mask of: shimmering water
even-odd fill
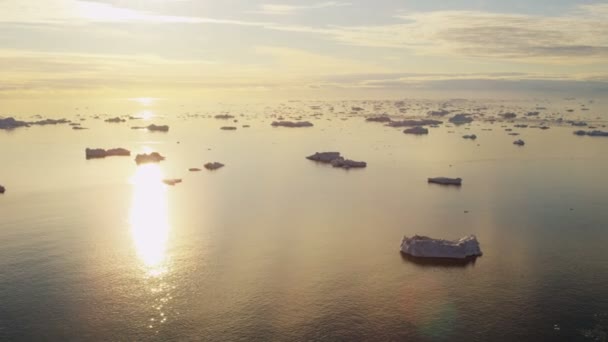
[[[143,121],[110,124],[91,119],[94,109],[82,114],[90,130],[74,131],[68,126],[49,126],[0,131],[0,183],[8,188],[0,198],[0,340],[115,340],[294,341],[307,340],[426,341],[445,340],[496,341],[583,340],[581,329],[592,328],[594,314],[608,312],[608,138],[574,137],[574,127],[556,125],[546,132],[535,128],[515,129],[521,137],[507,135],[501,122],[434,128],[428,136],[409,136],[380,124],[364,122],[364,113],[355,116],[339,112],[350,103],[310,110],[305,104],[280,107],[232,109],[238,123],[207,118],[205,110],[186,108],[154,112],[146,123],[170,124],[169,133],[154,133],[129,129]],[[399,244],[403,235],[422,234],[449,239],[476,233],[485,255],[468,265],[414,263],[399,254]],[[134,153],[156,150],[168,158],[158,165],[136,166],[132,157],[84,160],[85,147],[126,147]],[[316,151],[340,151],[349,158],[368,161],[367,169],[344,171],[303,159]],[[271,128],[272,114],[283,112],[308,119],[316,126],[302,129]],[[436,187],[425,182],[428,176],[463,177],[462,188]],[[187,172],[209,161],[219,161],[227,165],[218,171]],[[183,178],[183,183],[171,188],[159,182],[164,178]],[[590,121],[604,114],[596,112],[571,114]],[[527,141],[523,149],[511,144],[517,137]],[[477,141],[463,140],[461,134],[476,133]],[[218,129],[226,124],[240,127],[234,132]]]

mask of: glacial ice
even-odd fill
[[[404,236],[400,248],[401,252],[415,257],[430,258],[440,258],[463,259],[471,257],[481,256],[482,254],[477,238],[473,235],[466,236],[458,240],[452,241],[440,239],[434,239],[426,236],[414,235],[412,238]]]

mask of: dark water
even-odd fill
[[[362,118],[325,113],[308,129],[273,128],[265,115],[237,117],[239,130],[232,132],[218,130],[231,122],[167,115],[150,122],[171,124],[169,134],[130,130],[137,122],[113,125],[87,118],[88,131],[73,131],[67,126],[35,127],[0,133],[0,181],[8,190],[0,199],[0,340],[56,340],[353,341],[495,341],[584,340],[580,330],[593,327],[593,315],[608,311],[608,138],[583,138],[572,135],[573,127],[554,126],[550,130],[518,129],[527,146],[517,148],[499,123],[475,123],[468,127],[432,129],[428,137],[408,136],[379,124],[365,123]],[[422,234],[450,239],[476,233],[485,255],[470,264],[416,263],[399,255],[399,244],[403,235]],[[162,164],[137,167],[130,157],[85,161],[84,147],[126,147],[135,153],[152,149],[168,157]],[[303,157],[322,150],[336,150],[356,160],[368,161],[367,169],[346,171],[312,163]],[[457,176],[465,179],[461,189],[426,184],[427,176]],[[221,161],[228,166],[215,172],[188,173],[188,167],[200,167],[207,161]],[[183,178],[184,182],[172,188],[161,184],[161,178]],[[479,138],[474,143],[459,136],[475,132]]]

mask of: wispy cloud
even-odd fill
[[[300,5],[278,4],[262,4],[259,8],[255,13],[259,13],[271,15],[290,15],[295,14],[299,12],[317,9],[322,9],[326,8],[339,7],[349,6],[352,4],[347,2],[327,1],[328,2],[315,3],[307,5]]]
[[[411,13],[395,16],[405,22],[400,24],[354,27],[332,27],[324,34],[341,43],[360,46],[412,50],[420,54],[528,60],[562,62],[604,62],[608,56],[608,4],[583,5],[574,12],[558,16],[542,16],[471,11],[442,11]]]

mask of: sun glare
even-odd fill
[[[166,187],[162,184],[163,174],[158,165],[150,164],[138,167],[136,172],[130,181],[133,185],[133,198],[130,215],[131,233],[138,257],[145,266],[150,276],[158,276],[165,272],[166,250],[170,228],[168,220],[168,212],[166,194]]]
[[[153,104],[158,100],[157,98],[147,97],[139,97],[137,98],[133,98],[130,100],[137,102],[142,105],[145,106],[149,106]]]

